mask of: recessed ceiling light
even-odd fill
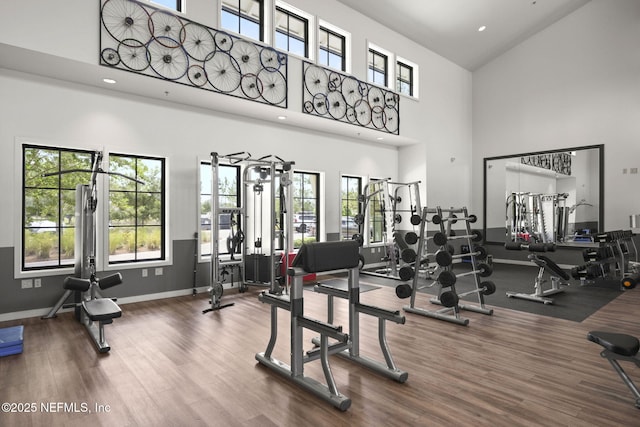
[[[287,117],[283,115],[281,115],[276,117],[278,118],[276,119],[281,120],[286,120]]]
[[[104,78],[103,81],[104,83],[111,84],[115,84],[116,82],[116,80],[108,78]]]
[[[481,25],[478,29],[479,32],[482,32],[486,30],[486,26],[484,24],[482,27]]]
[[[384,140],[384,138],[382,137],[378,137],[375,139],[380,140]]]

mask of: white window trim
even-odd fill
[[[109,153],[104,147],[97,147],[88,145],[72,145],[58,141],[52,141],[33,138],[16,137],[14,143],[14,174],[15,178],[14,191],[14,211],[13,215],[14,233],[13,241],[14,251],[14,279],[68,275],[74,273],[74,266],[40,270],[22,270],[22,214],[23,210],[22,201],[23,184],[22,177],[24,172],[23,167],[23,145],[41,146],[45,148],[57,148],[69,150],[79,150],[102,151],[105,159],[108,159]],[[172,255],[170,226],[169,161],[168,157],[163,157],[165,164],[165,252],[166,258],[162,260],[145,261],[130,263],[109,264],[108,257],[109,251],[107,234],[109,228],[101,226],[96,231],[96,271],[103,272],[143,268],[153,266],[172,266]],[[108,181],[102,173],[97,177],[98,181],[99,203],[96,212],[96,223],[104,224],[108,215],[109,203],[103,202],[108,200],[109,194]],[[136,153],[131,155],[138,156],[161,157],[156,155]]]
[[[299,16],[307,20],[308,24],[308,37],[307,44],[309,58],[307,58],[287,51],[286,53],[290,56],[295,57],[314,62],[316,61],[317,52],[317,30],[316,17],[287,3],[277,0],[275,0],[275,5],[271,9],[271,24],[269,33],[273,42],[272,44],[274,48],[278,49],[275,45],[275,35],[276,31],[275,26],[275,19],[276,7],[284,9],[291,13]]]
[[[396,59],[394,63],[394,71],[395,73],[395,68],[398,62],[400,62],[409,66],[413,68],[413,95],[407,95],[396,91],[395,85],[396,81],[394,78],[394,91],[400,95],[406,97],[410,99],[414,99],[419,100],[419,66],[415,63],[400,56],[396,56]]]
[[[352,70],[351,52],[352,38],[351,33],[344,30],[321,19],[318,19],[318,24],[316,28],[316,40],[319,40],[319,32],[321,27],[325,28],[342,36],[345,38],[345,50],[344,54],[345,66],[345,70],[336,70],[344,73],[351,74]],[[318,42],[315,47],[316,49],[316,55],[319,50],[319,41]]]

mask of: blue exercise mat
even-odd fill
[[[0,329],[0,357],[5,356],[22,353],[23,349],[23,337],[24,325],[9,327]]]

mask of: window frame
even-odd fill
[[[15,246],[20,249],[17,253],[16,260],[18,271],[22,273],[30,273],[35,272],[42,274],[46,272],[73,271],[75,260],[75,237],[74,240],[74,257],[69,259],[70,263],[62,263],[61,253],[62,231],[65,228],[73,228],[75,236],[75,224],[71,227],[63,227],[61,223],[62,207],[61,195],[63,191],[73,191],[75,201],[75,189],[66,189],[61,187],[62,175],[58,175],[57,186],[48,189],[57,191],[57,205],[56,209],[58,218],[55,227],[50,227],[57,232],[58,249],[57,264],[39,266],[25,266],[26,259],[25,252],[27,244],[26,239],[27,230],[32,229],[32,226],[27,226],[26,221],[27,214],[26,209],[27,186],[26,181],[28,172],[26,167],[26,152],[31,149],[40,150],[53,151],[57,152],[58,158],[58,172],[60,171],[61,163],[60,157],[63,152],[68,153],[76,153],[90,155],[92,163],[96,152],[95,151],[86,149],[77,149],[36,144],[26,142],[20,145],[21,183],[20,197],[21,217],[19,221],[20,227],[20,244]],[[28,187],[31,188],[44,188],[42,187]],[[88,165],[89,170],[92,165]]]
[[[212,196],[210,188],[207,193],[203,193],[202,182],[202,168],[205,167],[211,170],[211,159],[207,160],[200,160],[198,163],[198,194],[197,219],[198,233],[197,242],[198,246],[197,251],[197,256],[200,262],[209,262],[211,259],[211,252],[203,253],[202,248],[204,244],[202,241],[203,232],[202,215],[202,201],[203,197],[208,197],[210,201]],[[217,166],[220,167],[236,168],[236,192],[235,196],[236,200],[236,207],[240,208],[242,204],[242,192],[241,173],[242,173],[240,165],[234,165],[225,163],[221,163]],[[226,251],[226,246],[222,250],[219,245],[218,254],[225,258],[225,259],[230,257],[230,253]],[[221,195],[219,192],[218,197],[227,197],[230,195]]]
[[[136,163],[141,160],[151,160],[160,162],[161,175],[160,180],[160,190],[154,193],[160,193],[160,225],[161,242],[160,256],[157,258],[138,258],[138,241],[136,237],[136,250],[133,252],[134,259],[118,261],[111,261],[109,247],[110,241],[110,230],[116,226],[111,225],[111,220],[110,213],[107,206],[107,213],[105,218],[107,231],[105,239],[106,250],[103,256],[107,266],[118,267],[122,265],[133,264],[137,265],[147,262],[162,262],[166,260],[169,241],[167,229],[167,186],[166,182],[167,178],[167,162],[165,158],[153,156],[127,154],[123,153],[110,152],[105,155],[109,171],[111,168],[111,157],[118,157],[135,159]],[[111,189],[110,183],[105,184],[107,197],[104,199],[110,201],[112,193],[125,191]],[[136,183],[135,188],[136,201],[139,197],[139,193],[150,193],[144,190],[144,186],[140,189]],[[136,214],[136,224],[125,227],[132,227],[136,229],[136,236],[139,235],[137,229],[145,226],[137,224],[138,218]],[[136,179],[139,179],[136,173]]]
[[[322,20],[319,20],[318,27],[317,59],[316,63],[319,65],[338,70],[343,72],[350,73],[351,71],[351,34],[345,31]],[[332,35],[342,38],[342,68],[340,69],[330,66],[328,60],[326,64],[320,62],[323,56],[320,44],[320,34],[323,30],[329,34],[327,35]],[[329,55],[330,51],[327,47],[327,56]]]
[[[292,221],[292,228],[291,233],[294,237],[290,249],[295,250],[300,248],[300,246],[296,246],[295,239],[296,241],[295,235],[297,232],[295,229],[295,217],[299,212],[296,212],[296,200],[302,199],[301,209],[304,209],[304,200],[313,200],[315,207],[315,215],[316,219],[315,224],[315,233],[312,235],[306,232],[302,233],[302,242],[305,238],[314,237],[317,242],[321,241],[320,237],[321,225],[321,207],[320,203],[321,199],[321,173],[308,171],[294,170],[292,174],[292,183],[290,187],[291,189],[289,196],[291,199]],[[303,195],[297,197],[294,188],[297,182],[297,177],[302,175],[303,176],[307,175],[316,177],[315,193],[315,197],[304,197],[304,190],[301,194]],[[300,182],[304,182],[303,178]],[[301,212],[307,212],[303,210]]]
[[[348,231],[346,237],[343,232],[342,221],[343,217],[354,218],[355,215],[362,214],[362,203],[359,202],[359,196],[362,195],[364,177],[354,175],[344,174],[340,178],[340,211],[339,232],[340,240],[351,240],[353,235],[359,233],[359,227],[356,227],[353,233],[349,233]],[[343,189],[345,185],[349,189],[349,181],[356,180],[357,182],[357,194],[355,199],[349,198],[347,193],[346,199]],[[348,215],[344,215],[345,203],[349,204],[349,202],[355,200],[357,210],[355,214],[350,216]],[[363,224],[363,230],[366,230],[367,224]],[[345,179],[347,180],[345,184]],[[348,226],[347,230],[349,230]]]
[[[276,49],[284,51],[291,55],[313,61],[315,60],[316,33],[315,16],[284,2],[276,0],[273,9],[273,19],[271,31],[273,41],[272,46]],[[306,39],[304,46],[305,54],[302,56],[288,49],[289,43],[287,43],[287,48],[277,47],[277,33],[279,33],[276,22],[276,14],[278,10],[290,17],[294,17],[305,22],[306,23],[305,27]],[[285,35],[289,38],[292,37],[289,32]],[[287,31],[289,31],[289,27],[288,25]]]
[[[389,65],[391,56],[389,52],[384,51],[376,46],[370,44],[367,51],[367,56],[366,60],[367,68],[367,81],[372,84],[384,87],[389,87],[389,82],[395,80],[391,74]],[[375,58],[376,56],[384,59],[384,82],[382,83],[376,81],[375,76],[375,66]],[[373,61],[370,61],[371,56],[373,56]],[[374,64],[372,69],[371,62]]]
[[[243,0],[236,0],[238,4],[238,10],[233,10],[223,4],[221,0],[220,0],[218,9],[219,17],[219,22],[218,29],[225,31],[230,31],[245,38],[262,42],[266,42],[265,37],[267,31],[265,31],[266,25],[265,13],[266,7],[266,0],[251,0],[259,3],[259,17],[257,21],[251,16],[244,14],[241,9],[241,4]],[[258,24],[259,37],[256,39],[248,34],[242,32],[242,19]],[[238,20],[238,28],[236,29],[227,28],[222,26],[223,14],[225,10],[229,13],[236,16]]]
[[[368,206],[369,208],[365,219],[365,223],[371,232],[368,232],[364,242],[370,245],[374,245],[385,244],[384,238],[385,218],[380,209],[376,211],[375,203],[370,200]],[[376,227],[377,224],[380,224],[380,240],[376,240],[374,239]],[[375,182],[384,182],[386,179],[376,178],[369,178],[368,183],[370,185]],[[376,216],[376,212],[378,212],[379,216]],[[378,200],[376,197],[372,200]]]
[[[396,79],[395,77],[396,85],[394,91],[400,95],[415,99],[419,99],[419,66],[415,63],[404,58],[399,56],[396,56],[395,64],[397,69],[398,64],[403,64],[403,65],[412,69],[411,95],[399,91],[397,87],[397,83],[400,79],[399,74],[396,70]]]

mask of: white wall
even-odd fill
[[[159,101],[0,69],[0,115],[2,122],[0,129],[0,178],[13,191],[19,191],[20,183],[13,164],[16,139],[28,137],[37,142],[49,142],[77,147],[119,149],[134,154],[167,155],[170,163],[172,239],[191,239],[195,226],[196,157],[206,157],[213,149],[220,152],[246,150],[256,154],[272,153],[295,161],[297,169],[324,172],[326,189],[326,232],[339,232],[339,173],[390,178],[405,181],[422,180],[424,195],[435,203],[466,205],[470,188],[471,100],[471,76],[469,72],[333,0],[318,2],[307,0],[293,0],[286,2],[352,33],[353,74],[358,78],[366,80],[367,41],[372,42],[416,63],[420,70],[421,96],[419,100],[402,97],[400,111],[401,135],[416,141],[416,145],[402,149],[323,133],[303,128],[288,127],[196,108]],[[98,66],[99,53],[99,1],[71,0],[53,4],[47,0],[31,0],[27,2],[3,2],[0,6],[0,43]],[[185,17],[212,27],[217,27],[217,2],[209,0],[188,0]],[[0,247],[14,245],[15,217],[20,215],[20,205],[15,202],[0,212],[1,224],[12,224],[0,226]],[[302,85],[300,61],[292,60],[289,69],[289,84]],[[300,108],[300,87],[290,87],[290,97],[295,98],[288,108]],[[450,157],[456,157],[454,177],[446,180],[439,179],[442,174],[451,172]],[[46,74],[47,63],[45,55],[35,74]],[[431,176],[438,178],[430,189]],[[165,82],[169,91],[174,83]],[[212,97],[225,97],[211,92]]]
[[[640,186],[640,174],[623,174],[623,169],[640,168],[640,62],[637,43],[640,38],[640,2],[636,0],[592,0],[583,7],[473,73],[473,204],[480,212],[482,205],[482,158],[488,157],[559,148],[599,144],[605,144],[605,229],[628,228],[628,215],[640,212],[640,198],[637,193]]]

